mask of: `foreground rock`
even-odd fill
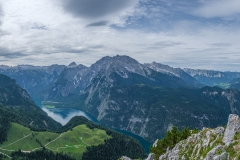
[[[159,157],[154,156],[152,153],[149,155],[150,159],[149,160],[202,160],[231,160],[240,159],[240,127],[239,116],[235,114],[229,115],[227,126],[226,129],[219,127],[214,129],[204,128],[199,132],[197,134],[193,134],[186,139],[181,141],[174,146],[174,148],[170,149],[164,154]],[[152,147],[157,147],[156,141]]]
[[[226,145],[229,145],[234,139],[234,135],[235,137],[236,132],[240,132],[240,127],[239,116],[234,114],[231,114],[229,117],[227,126],[226,130],[224,134],[223,141]]]

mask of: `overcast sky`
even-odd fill
[[[240,71],[240,0],[0,0],[0,64],[10,65],[27,64],[39,65],[62,64],[68,64],[74,61],[79,64],[90,65],[103,56],[128,55],[142,63],[148,63],[154,61],[176,67],[211,69],[226,71]]]

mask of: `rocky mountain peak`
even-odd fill
[[[148,67],[147,67],[141,64],[136,60],[128,56],[122,55],[124,56],[117,55],[112,57],[107,56],[102,58],[95,63],[90,67],[92,71],[92,72],[97,73],[101,71],[102,72],[108,75],[114,71],[114,72],[121,73],[120,75],[127,75],[124,73],[129,72],[136,73],[143,76],[147,76],[146,73],[147,71],[149,74],[150,70]]]
[[[180,68],[174,68],[167,65],[161,64],[162,63],[151,62],[153,63],[149,63],[143,64],[146,66],[158,72],[165,74],[172,75],[178,77],[191,84],[194,86],[199,87],[203,86],[194,78]]]
[[[66,67],[71,68],[77,67],[77,64],[74,62],[71,63]]]

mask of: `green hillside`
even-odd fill
[[[55,157],[63,157],[66,159],[72,160],[71,156],[75,159],[80,160],[84,157],[83,159],[89,159],[108,160],[117,159],[121,157],[122,155],[126,155],[132,158],[142,158],[146,157],[146,153],[139,143],[139,142],[132,138],[114,131],[105,127],[95,124],[85,118],[86,117],[76,116],[71,119],[67,124],[58,130],[58,132],[40,131],[34,131],[17,123],[10,123],[9,127],[4,129],[0,134],[2,138],[2,133],[6,133],[3,140],[0,144],[0,160],[2,155],[6,155],[8,157],[12,157],[12,159],[21,157],[25,157],[25,160],[39,160],[39,155],[41,155],[41,159],[45,160],[48,156],[49,159],[58,159]],[[0,121],[0,126],[4,124],[3,121]]]
[[[11,157],[11,153],[15,151],[22,150],[22,152],[32,152],[37,150],[41,150],[44,147],[56,153],[61,152],[65,153],[77,159],[81,159],[83,152],[86,151],[86,147],[89,146],[98,145],[105,142],[103,141],[110,138],[112,138],[106,134],[106,131],[98,129],[91,129],[84,125],[80,125],[66,132],[61,133],[43,132],[39,132],[31,131],[30,129],[20,125],[16,123],[11,123],[11,126],[8,132],[8,140],[0,145],[0,152],[1,152]]]
[[[27,91],[22,88],[17,84],[15,80],[8,77],[4,75],[0,74],[0,108],[1,112],[0,113],[0,117],[4,116],[12,122],[16,122],[25,126],[33,128],[39,130],[55,130],[59,129],[62,125],[51,118],[34,103]],[[12,118],[8,118],[10,114]]]

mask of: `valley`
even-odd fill
[[[36,132],[32,131],[28,128],[27,128],[15,123],[12,123],[10,128],[8,132],[8,140],[0,145],[0,152],[4,153],[10,157],[11,156],[11,152],[15,152],[19,150],[19,149],[23,152],[28,153],[33,152],[37,150],[41,150],[43,147],[54,152],[62,152],[71,156],[77,159],[81,159],[83,152],[86,151],[86,147],[100,144],[105,142],[103,141],[110,138],[112,138],[106,134],[106,131],[97,129],[92,130],[85,125],[80,125],[66,132],[61,133],[45,132]]]
[[[10,121],[13,123],[17,123],[38,132],[45,131],[57,134],[50,140],[58,138],[56,141],[57,145],[53,142],[44,147],[55,153],[62,151],[76,158],[75,149],[83,155],[97,150],[93,149],[87,150],[79,146],[89,142],[83,143],[77,134],[78,139],[73,140],[79,143],[62,144],[62,137],[61,133],[69,133],[80,125],[72,126],[66,130],[59,132],[61,125],[66,125],[76,116],[82,116],[95,123],[102,125],[99,129],[111,128],[118,132],[134,138],[139,141],[147,154],[150,146],[156,139],[160,139],[165,136],[167,131],[176,126],[181,130],[187,126],[191,129],[195,128],[200,129],[204,127],[213,127],[224,125],[229,114],[236,114],[240,113],[240,92],[237,87],[230,87],[238,83],[239,74],[235,72],[225,72],[185,69],[175,68],[154,62],[150,64],[142,64],[130,57],[117,55],[113,57],[103,57],[89,67],[72,63],[68,66],[56,65],[42,67],[30,66],[24,66],[0,68],[0,72],[17,79],[12,84],[18,83],[32,95],[27,97],[31,103],[24,101],[24,105],[33,105],[45,113],[45,118],[51,118],[54,125],[50,128],[46,121],[38,122],[43,123],[42,128],[37,125],[38,120],[33,120],[33,116],[29,113],[29,119],[22,115],[24,107],[20,108],[18,103],[14,103],[14,107],[4,99],[4,92],[2,92],[2,99],[5,108],[12,108],[18,116],[22,117],[21,123],[18,121]],[[27,142],[29,148],[23,148],[23,151],[32,151],[40,146]],[[97,147],[103,145],[109,145],[103,139],[101,142],[89,145]],[[2,148],[4,149],[15,150],[14,144],[12,148]],[[29,112],[29,108],[26,107],[25,114]],[[45,139],[42,139],[44,145],[47,144]],[[21,95],[26,98],[27,92]],[[144,151],[140,149],[139,156]],[[32,96],[35,102],[31,101]],[[111,137],[111,133],[106,135]],[[31,79],[25,78],[31,76]],[[107,137],[108,141],[112,139]],[[5,83],[1,84],[6,87]],[[11,102],[15,102],[14,98]],[[2,150],[5,155],[7,153]]]
[[[48,115],[49,116],[55,120],[59,122],[63,125],[67,124],[71,118],[72,118],[75,116],[82,116],[93,122],[97,124],[99,124],[99,121],[92,116],[83,111],[75,109],[67,108],[44,108],[46,107],[44,106],[49,104],[47,102],[43,103],[41,103],[38,101],[36,101],[36,104],[41,107],[43,111],[45,111]],[[144,149],[146,153],[149,153],[149,150],[151,143],[145,140],[141,137],[130,132],[122,130],[119,130],[115,128],[110,128],[118,132],[132,137],[139,141],[140,145],[141,144]],[[53,103],[51,102],[50,102],[51,104]]]
[[[240,160],[240,54],[239,50],[240,32],[240,0],[97,0],[0,0],[0,160]]]

